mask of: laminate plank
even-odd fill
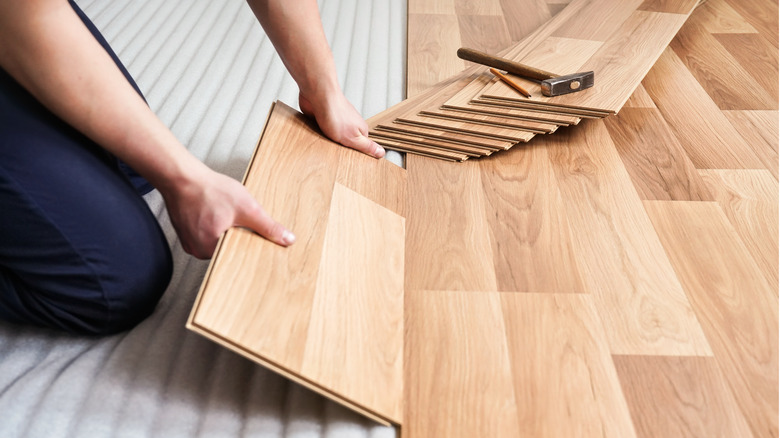
[[[766,170],[700,170],[701,176],[733,227],[752,256],[757,265],[770,285],[774,285],[774,294],[778,293],[778,183]]]
[[[449,163],[418,157],[408,157],[407,166],[407,175],[410,186],[416,188],[409,194],[408,203],[405,290],[450,290],[493,291],[497,290],[495,269],[493,263],[492,245],[488,222],[485,213],[485,201],[480,169],[476,161],[470,160],[455,166]]]
[[[745,21],[755,28],[771,43],[778,48],[778,4],[774,2],[762,0],[723,0],[742,16]]]
[[[551,15],[554,16],[558,14],[565,9],[568,5],[568,3],[548,3],[548,7]]]
[[[441,148],[418,144],[414,142],[379,137],[371,135],[373,140],[387,149],[403,152],[413,153],[425,156],[444,159],[454,161],[466,161],[471,155],[470,154]]]
[[[593,87],[586,90],[557,97],[556,104],[603,109],[618,112],[622,106],[655,63],[662,51],[674,37],[687,18],[685,14],[673,14],[636,11],[630,15],[610,39],[581,67],[581,71],[596,71],[598,76]]]
[[[606,119],[605,124],[626,168],[641,199],[646,200],[674,200],[687,201],[712,200],[706,186],[680,144],[657,109],[646,109],[624,108],[618,116]]]
[[[724,0],[708,0],[700,5],[695,12],[698,22],[709,32],[714,34],[719,33],[758,33],[758,31],[752,26],[736,11]]]
[[[680,30],[670,45],[678,56],[720,109],[729,110],[764,110],[777,109],[777,102],[776,97],[771,96],[735,58],[699,23],[697,14],[693,14],[688,21]],[[758,68],[758,65],[752,65],[751,69]]]
[[[548,134],[554,132],[560,126],[555,124],[510,119],[481,114],[462,112],[445,109],[431,110],[421,111],[418,115],[429,117],[463,121],[476,124],[482,124],[491,127],[503,127],[544,134]]]
[[[459,132],[501,140],[515,142],[527,142],[537,134],[528,130],[514,129],[506,127],[489,126],[458,120],[448,120],[420,115],[415,114],[402,117],[396,119],[395,123],[414,125],[447,131]]]
[[[540,27],[550,19],[553,15],[550,9],[543,0],[500,0],[501,8],[504,16],[511,40],[516,42],[524,38]]]
[[[576,254],[586,292],[593,294],[608,337],[611,353],[616,354],[688,355],[710,354],[710,349],[679,282],[658,240],[636,192],[602,121],[586,121],[574,129],[560,130],[554,135],[540,137],[535,141],[546,143],[573,235],[572,243]]]
[[[586,295],[449,291],[413,291],[406,294],[406,336],[407,415],[408,421],[403,432],[405,437],[445,436],[449,437],[584,436],[635,437],[628,411],[593,302]]]
[[[743,437],[753,436],[713,357],[614,356],[614,362],[639,437]]]
[[[643,86],[640,84],[635,90],[626,102],[623,108],[657,108],[655,104],[647,93]]]
[[[688,2],[681,2],[677,0],[646,0],[636,9],[642,11],[670,13],[683,14],[687,15],[691,13],[693,9],[697,6]]]
[[[754,436],[778,436],[778,300],[717,203],[702,203],[646,201],[645,207],[684,288],[712,347],[716,359]]]
[[[402,424],[403,388],[403,324],[404,218],[337,183],[334,188],[327,228],[308,329],[301,373],[314,381],[321,382],[359,404],[383,413],[396,424]],[[360,266],[381,268],[377,269],[355,269]]]
[[[510,45],[512,41],[510,37],[504,17],[501,15],[462,15],[458,14],[457,18],[459,26],[460,36],[460,47],[467,47],[487,53],[496,53],[501,50]],[[456,52],[448,53],[445,55],[457,57]],[[478,4],[481,2],[472,2]]]
[[[619,380],[609,353],[608,343],[592,297],[587,295],[555,294],[522,294],[502,293],[501,299],[509,349],[520,428],[518,436],[571,436],[630,437],[635,436],[627,405],[620,388]]]
[[[778,111],[724,111],[723,113],[758,157],[762,163],[764,168],[770,171],[775,178],[778,179]]]
[[[384,424],[402,423],[400,375],[401,363],[402,312],[403,240],[383,232],[382,227],[403,234],[404,218],[379,203],[398,210],[398,196],[404,192],[403,171],[389,162],[363,157],[353,160],[359,153],[337,145],[322,136],[311,121],[284,104],[276,103],[273,108],[244,180],[247,188],[264,206],[269,213],[292,229],[297,234],[298,242],[289,248],[282,248],[242,228],[231,228],[220,241],[188,322],[189,328],[271,369]],[[358,165],[364,173],[390,178],[376,189],[361,186],[375,183],[368,177],[355,175],[358,170]],[[356,327],[371,337],[349,337]],[[375,392],[378,382],[389,385],[380,392]],[[328,316],[341,311],[346,313],[337,319]],[[349,380],[341,372],[346,368],[351,369]],[[341,180],[359,191],[345,187],[336,180]],[[334,302],[343,304],[339,310],[332,308]],[[380,203],[363,196],[357,191],[368,194]],[[328,342],[322,342],[321,334],[327,334]],[[353,274],[353,269],[366,274]]]
[[[733,127],[672,49],[670,48],[665,51],[645,78],[643,84],[692,161],[697,168],[762,168],[763,164],[750,147]]]
[[[468,292],[415,290],[407,288],[405,299],[405,388],[406,392],[405,423],[401,431],[404,438],[448,437],[452,438],[491,437],[516,437],[519,429],[509,356],[500,298],[496,292]]]
[[[497,150],[490,148],[484,148],[469,146],[454,142],[447,142],[430,139],[420,136],[408,135],[386,131],[374,131],[370,134],[371,138],[376,138],[388,140],[395,140],[403,142],[410,142],[417,145],[434,147],[440,149],[462,152],[471,156],[488,156]]]
[[[407,54],[407,97],[412,97],[435,84],[462,71],[466,64],[455,55],[460,45],[461,38],[457,16],[453,15],[433,14],[408,14],[408,40],[417,43],[408,45]]]
[[[510,148],[514,143],[513,141],[499,140],[488,138],[481,136],[445,131],[438,129],[394,123],[390,125],[380,125],[376,127],[374,132],[393,132],[429,138],[438,141],[450,143],[459,143],[464,145],[487,149],[497,150]]]
[[[558,127],[579,123],[580,119],[576,117],[564,117],[559,115],[533,111],[513,110],[507,111],[505,110],[500,112],[492,109],[491,105],[484,105],[468,103],[466,107],[459,107],[446,105],[442,106],[442,110],[465,114],[482,115],[491,117],[492,119],[499,120],[503,123],[515,123],[518,121],[525,121],[538,122],[551,125]]]
[[[453,0],[456,15],[461,16],[503,16],[502,3],[498,0]]]
[[[455,6],[456,2],[455,0],[427,0],[423,1],[413,0],[408,2],[407,9],[407,15],[409,16],[423,14],[441,14],[454,16],[457,15]]]
[[[777,107],[778,94],[778,50],[767,41],[763,36],[755,34],[718,34],[713,36],[766,91]]]
[[[490,232],[498,291],[579,293],[584,291],[574,250],[571,241],[572,235],[563,203],[545,147],[535,142],[523,148],[516,148],[501,155],[499,159],[480,161],[480,167],[485,203],[485,212]]]
[[[598,0],[587,3],[579,0],[575,0],[570,6],[580,2],[586,4],[577,13],[568,20],[558,25],[552,36],[581,40],[606,41],[617,31],[622,24],[645,0],[632,0],[615,2]]]
[[[491,73],[487,72],[478,76],[472,81],[447,100],[442,106],[444,108],[476,112],[485,111],[484,105],[477,101],[472,100],[489,84],[498,80]],[[557,114],[530,109],[525,110],[510,108],[502,105],[499,109],[494,107],[489,110],[491,115],[520,118],[528,120],[536,120],[564,125],[576,124],[580,122],[580,118],[574,116]]]

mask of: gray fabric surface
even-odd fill
[[[166,232],[173,249],[175,268],[172,283],[152,317],[125,334],[103,338],[81,338],[0,322],[0,437],[365,437],[394,437],[395,430],[379,426],[183,328],[208,263],[188,257],[180,248],[159,196],[154,192],[146,198]],[[240,180],[273,100],[297,106],[297,89],[247,5],[242,0],[83,0],[78,2],[97,25],[131,72],[159,117],[191,151],[213,168]],[[327,36],[333,48],[344,92],[366,118],[402,100],[406,12],[403,0],[320,0],[320,7]]]

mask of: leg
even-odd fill
[[[133,326],[151,313],[170,279],[172,266],[169,248],[153,214],[123,174],[116,169],[114,159],[94,144],[87,143],[64,123],[29,116],[30,105],[11,104],[7,95],[0,94],[0,234],[0,318],[50,327],[73,332],[99,334],[120,331]]]

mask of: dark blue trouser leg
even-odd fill
[[[103,334],[129,329],[151,313],[170,280],[172,265],[170,251],[157,221],[139,194],[148,190],[147,183],[133,174],[127,175],[112,156],[49,112],[0,68],[0,318],[79,333]],[[82,18],[98,40],[105,43],[86,17]],[[127,77],[132,81],[113,53],[109,51]]]

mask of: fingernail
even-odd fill
[[[288,245],[290,245],[294,243],[296,239],[296,236],[291,232],[287,230],[285,230],[282,235],[282,240],[283,244]]]
[[[380,158],[384,157],[385,153],[386,153],[384,148],[377,144],[376,145],[375,143],[376,147],[374,155],[376,158]]]

